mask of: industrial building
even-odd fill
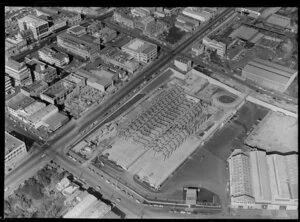
[[[272,154],[266,154],[266,152],[257,150],[243,151],[236,148],[227,160],[229,164],[230,184],[231,207],[238,208],[238,207],[247,208],[261,208],[278,209],[282,208],[287,209],[298,209],[298,182],[296,178],[298,178],[298,170],[297,166],[298,158],[297,154],[286,155]]]
[[[117,23],[123,24],[123,25],[133,29],[135,26],[134,18],[133,18],[128,15],[121,12],[115,11],[113,15],[113,17],[114,21],[119,22]]]
[[[7,173],[19,163],[21,159],[22,159],[26,156],[27,152],[26,146],[24,142],[11,135],[5,131],[5,173]]]
[[[103,59],[104,62],[109,63],[113,65],[121,68],[132,74],[136,72],[138,69],[140,65],[139,64],[137,61],[133,60],[133,57],[129,54],[118,49],[113,47],[107,47],[101,52],[100,56],[102,60]]]
[[[48,102],[52,104],[62,104],[66,98],[67,95],[71,93],[76,86],[75,84],[65,79],[61,79],[61,80],[57,82],[49,87],[44,91],[40,94],[40,98],[43,100]]]
[[[60,52],[53,48],[47,47],[47,46],[39,50],[38,51],[39,58],[48,63],[56,66],[62,68],[64,65],[69,64],[70,60],[68,55],[66,53]]]
[[[183,31],[187,32],[191,32],[195,30],[196,27],[192,24],[194,23],[187,22],[183,22],[178,20],[176,20],[174,24],[174,26],[178,28]]]
[[[76,75],[77,74],[87,79],[86,80],[87,85],[88,85],[102,92],[105,92],[111,85],[112,87],[114,83],[118,77],[118,76],[113,73],[110,72],[102,69],[103,70],[92,70],[88,71],[83,69],[79,69],[81,70],[76,71]]]
[[[216,50],[217,55],[222,56],[220,57],[224,57],[226,53],[226,44],[222,42],[219,42],[215,40],[211,40],[210,38],[206,36],[202,40],[203,45],[207,48],[214,50]]]
[[[267,24],[269,24],[283,28],[285,28],[290,29],[291,27],[291,18],[277,14],[272,14],[266,21]]]
[[[229,37],[232,38],[237,38],[248,41],[253,38],[253,37],[257,35],[258,31],[259,30],[243,25],[241,26],[237,29],[232,32]]]
[[[89,59],[93,62],[98,56],[99,51],[100,53],[100,45],[96,44],[91,41],[86,39],[81,36],[79,37],[71,34],[65,33],[61,34],[57,36],[57,41],[58,45],[64,48],[68,51],[85,59]]]
[[[199,21],[192,18],[186,16],[182,14],[179,14],[176,19],[181,22],[186,23],[186,22],[191,23],[196,27],[200,25],[200,22]]]
[[[10,58],[6,58],[5,63],[5,73],[7,73],[13,80],[13,85],[15,86],[22,85],[20,86],[27,85],[28,85],[32,83],[32,79],[31,74],[29,68],[24,64],[26,63],[22,62],[20,63]]]
[[[129,54],[133,57],[139,62],[146,63],[146,64],[150,62],[156,58],[157,56],[157,46],[154,44],[135,38],[128,43],[122,47],[122,51],[123,51]]]
[[[258,18],[261,14],[261,7],[242,7],[244,8],[239,8],[236,10],[242,13],[247,13],[248,15],[249,16],[254,18]]]
[[[200,8],[194,7],[186,7],[182,12],[183,14],[187,16],[195,19],[201,21],[199,22],[204,22],[208,21],[212,18],[213,14],[207,11]]]
[[[82,192],[81,198],[76,198],[80,200],[79,201],[75,207],[66,213],[63,217],[64,218],[100,218],[102,217],[111,210],[111,207],[99,200],[94,196],[86,192]]]
[[[34,76],[34,80],[37,81],[41,80],[47,83],[51,83],[57,76],[57,69],[45,63],[34,58],[32,59],[27,59],[26,63],[32,72],[32,73]]]
[[[23,31],[29,29],[31,30],[35,39],[38,40],[50,34],[49,27],[49,25],[47,21],[44,21],[44,20],[33,15],[28,15],[23,18],[18,20],[18,23],[20,31]]]
[[[251,61],[243,68],[242,73],[242,77],[264,87],[282,92],[284,92],[293,81],[296,77],[298,73],[298,71],[274,63],[269,61],[256,58],[252,61]]]

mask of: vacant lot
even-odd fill
[[[165,40],[170,43],[173,44],[177,43],[185,34],[185,32],[181,30],[174,26],[172,26],[169,30],[168,34],[166,35]]]

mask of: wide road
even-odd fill
[[[162,67],[173,59],[179,52],[183,50],[202,34],[206,32],[206,30],[210,28],[219,20],[226,14],[234,9],[228,8],[221,14],[217,17],[212,22],[208,24],[184,42],[178,47],[162,59],[157,61],[152,65],[133,79],[128,86],[121,91],[115,93],[114,97],[107,101],[98,109],[94,111],[89,115],[95,117],[87,122],[91,123],[94,122],[96,119],[103,118],[107,112],[121,100],[138,86],[146,79],[156,72]],[[63,137],[55,139],[49,142],[49,146],[46,151],[48,155],[42,161],[40,155],[44,152],[42,149],[33,154],[30,158],[26,163],[21,165],[14,170],[13,170],[11,174],[5,177],[5,187],[17,186],[17,179],[23,178],[27,175],[32,175],[32,172],[45,161],[45,162],[56,157],[59,160],[64,160],[61,162],[66,164],[64,165],[70,165],[72,161],[64,156],[62,152],[63,148],[74,139],[78,136],[78,126],[72,130],[65,133]],[[95,177],[92,173],[84,173],[83,176],[84,178]],[[78,167],[70,167],[73,169],[78,173]],[[102,192],[111,192],[111,190],[106,191],[102,190]],[[106,115],[110,115],[110,113]]]

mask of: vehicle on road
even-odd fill
[[[44,152],[41,156],[41,158],[44,158],[46,155]]]
[[[136,202],[140,204],[142,202],[140,200],[136,199]]]

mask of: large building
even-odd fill
[[[34,80],[37,81],[41,80],[47,83],[51,83],[57,76],[57,69],[49,65],[34,58],[35,59],[29,59],[26,61],[27,65],[31,70],[32,71],[34,76]]]
[[[200,22],[204,22],[208,21],[212,18],[213,14],[207,11],[200,8],[191,7],[187,7],[181,12],[185,15],[200,21]]]
[[[134,18],[133,18],[128,15],[121,12],[115,11],[113,17],[114,21],[115,21],[119,23],[123,24],[123,25],[133,29],[134,27],[135,21],[134,23]]]
[[[10,58],[6,58],[5,63],[5,73],[7,73],[13,80],[14,86],[23,85],[28,85],[32,83],[32,79],[31,74],[29,68],[24,64],[26,63],[22,62],[20,63]]]
[[[64,218],[100,218],[110,211],[110,206],[109,206],[104,203],[100,201],[94,196],[85,192],[80,196],[84,197],[80,198],[80,202],[72,209],[66,213],[63,217]]]
[[[177,57],[174,61],[174,65],[182,71],[187,72],[191,69],[192,65],[192,61],[186,59],[182,57]]]
[[[147,17],[143,17],[138,20],[135,21],[135,28],[142,30],[142,31],[146,29],[147,26],[151,23],[155,22],[155,19],[151,16],[145,16]]]
[[[9,112],[13,115],[17,117],[19,117],[19,115],[20,111],[24,109],[31,104],[35,102],[36,101],[32,98],[28,96],[27,96],[21,92],[6,101],[6,106]]]
[[[131,14],[135,17],[145,17],[150,15],[150,11],[145,8],[137,7],[136,8],[132,8],[131,10]]]
[[[7,75],[5,75],[5,93],[9,93],[7,92],[11,91],[12,87],[13,89],[10,77]]]
[[[207,48],[214,50],[216,50],[216,52],[219,56],[224,57],[226,53],[226,44],[222,42],[219,42],[215,40],[211,40],[210,38],[206,36],[202,40],[203,45]]]
[[[58,45],[64,48],[68,51],[85,59],[89,59],[92,61],[94,61],[98,55],[100,51],[100,45],[93,43],[93,42],[86,39],[81,36],[79,37],[71,34],[65,33],[61,34],[57,36],[57,41]]]
[[[117,75],[108,71],[101,69],[103,70],[91,70],[89,71],[81,69],[76,72],[76,74],[77,74],[87,79],[86,80],[87,85],[88,85],[100,91],[104,92],[111,86],[113,86],[114,82],[117,78]]]
[[[25,39],[21,38],[23,37],[19,34],[14,37],[10,38],[6,38],[5,41],[5,52],[6,56],[11,56],[19,54],[21,51],[21,49],[25,49],[27,45],[27,41]]]
[[[27,96],[30,96],[39,97],[41,92],[45,90],[47,87],[48,89],[48,84],[45,82],[41,80],[33,82],[31,85],[21,87],[21,92]]]
[[[55,114],[59,112],[57,107],[55,105],[49,104],[49,105],[44,107],[40,109],[36,112],[35,112],[29,116],[27,118],[28,123],[33,126],[33,127],[37,129],[38,128],[43,125],[44,125],[44,121],[45,121],[49,118]]]
[[[41,48],[38,52],[39,57],[44,61],[50,64],[54,65],[58,67],[62,67],[70,62],[69,56],[65,53],[61,52],[59,52],[53,48],[47,47]]]
[[[32,15],[28,15],[23,18],[18,20],[18,23],[20,31],[26,30],[29,29],[31,30],[35,39],[40,39],[50,34],[49,29],[49,25],[47,21],[44,21],[44,20]]]
[[[298,209],[298,162],[298,158],[297,154],[286,155],[268,154],[264,151],[254,150],[248,151],[244,151],[237,149],[232,153],[228,159],[229,166],[230,180],[231,207],[238,208],[236,207],[251,208],[263,208],[278,209],[282,208],[291,209]]]
[[[242,77],[248,80],[250,80],[264,87],[282,92],[284,92],[293,81],[296,77],[298,73],[298,71],[270,62],[269,61],[256,58],[252,61],[251,61],[243,68],[242,73]]]
[[[27,152],[26,146],[24,142],[11,135],[5,131],[5,173],[9,172],[12,169],[18,164],[18,162],[26,156]]]
[[[261,15],[261,11],[260,13],[261,8],[259,7],[246,7],[248,8],[242,7],[244,8],[238,8],[237,10],[243,13],[247,13],[250,17],[257,18]]]
[[[152,22],[148,24],[145,28],[143,32],[143,34],[151,37],[156,37],[161,34],[165,31],[166,27],[165,23],[164,23],[160,21],[155,21],[157,22]]]
[[[122,51],[123,51],[129,54],[135,58],[138,62],[146,63],[146,64],[150,62],[156,58],[157,56],[157,46],[154,44],[135,38],[128,43],[122,47]]]
[[[69,119],[68,118],[67,116],[61,113],[58,112],[47,118],[43,121],[43,124],[50,132],[54,132],[55,131],[66,123],[67,123]]]
[[[291,18],[277,14],[274,14],[270,16],[266,21],[266,23],[276,26],[283,28],[285,28],[290,29],[291,27]]]
[[[43,100],[48,102],[52,104],[62,104],[66,98],[67,95],[71,93],[76,86],[76,84],[65,79],[62,79],[49,87],[44,91],[40,94],[40,98]]]

